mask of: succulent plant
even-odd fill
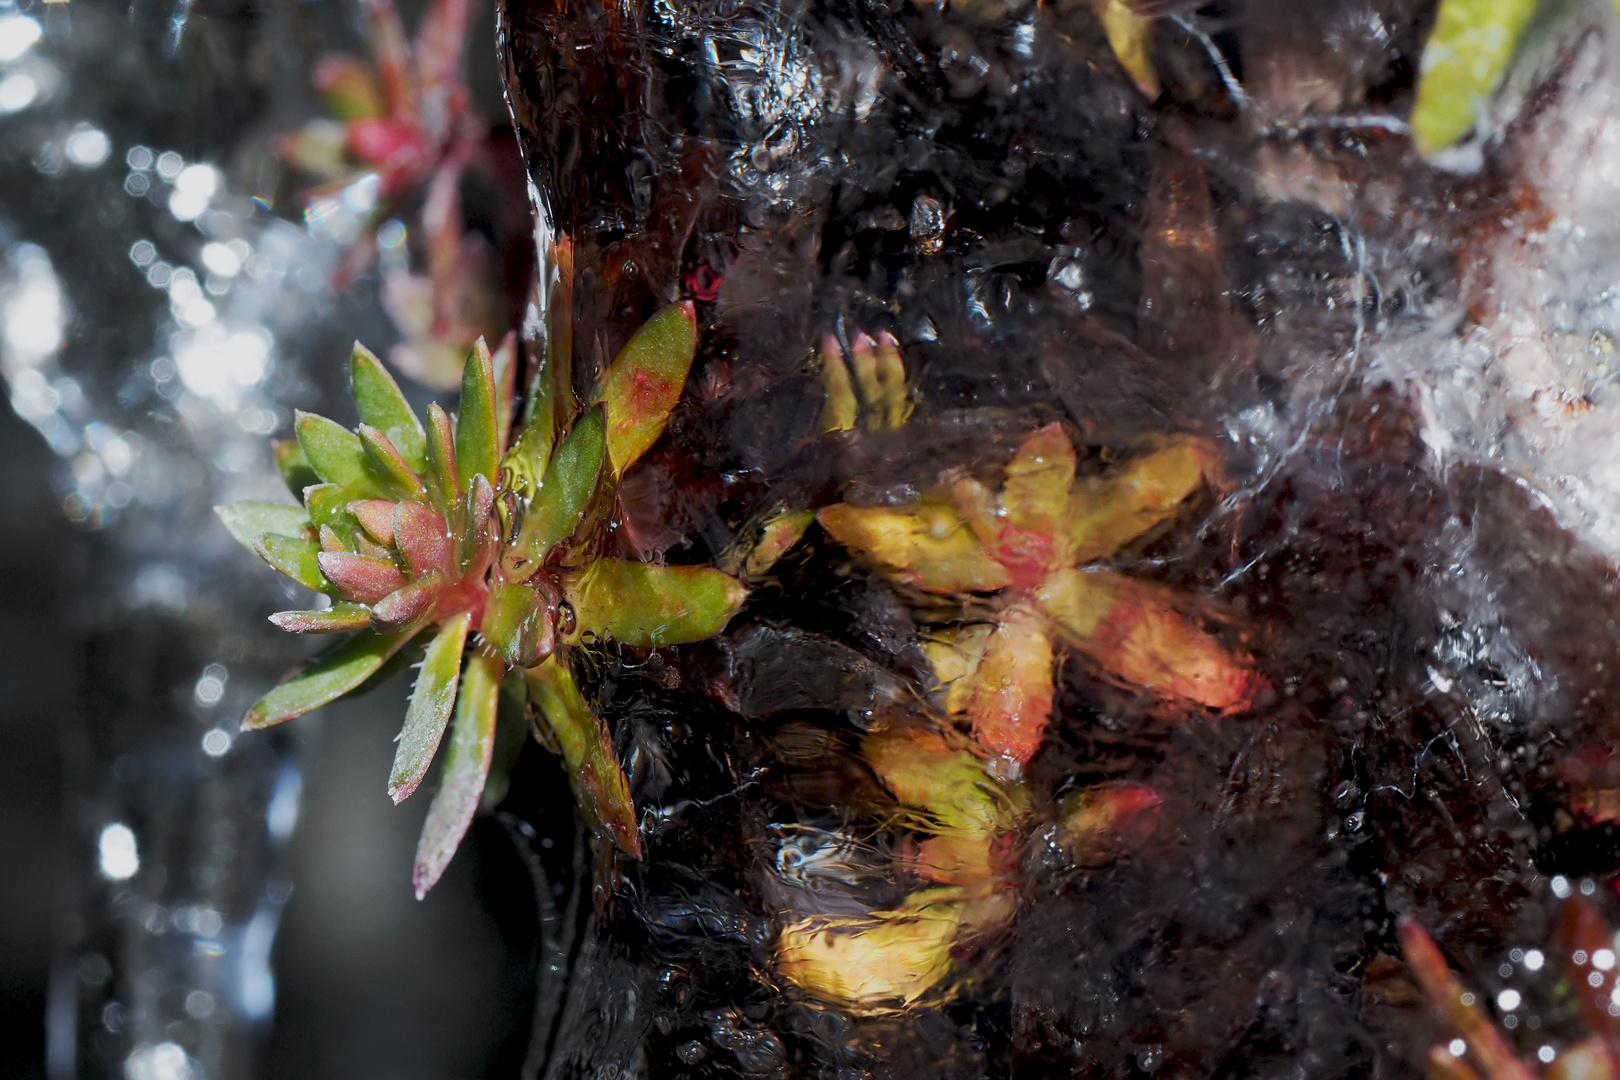
[[[1076,478],[1076,450],[1059,425],[1049,425],[1031,433],[1006,469],[1006,481],[999,495],[972,478],[956,476],[935,496],[913,504],[886,507],[838,504],[822,509],[816,517],[826,532],[874,568],[923,593],[993,596],[986,620],[955,625],[936,634],[931,651],[936,670],[947,675],[947,711],[968,713],[976,737],[987,750],[1019,764],[1027,763],[1037,751],[1052,710],[1055,643],[1066,644],[1112,681],[1146,690],[1170,707],[1235,712],[1247,708],[1260,684],[1249,660],[1232,654],[1185,614],[1181,600],[1164,589],[1094,565],[1173,517],[1182,503],[1201,488],[1215,461],[1212,449],[1193,439],[1176,439],[1097,478]]]
[[[882,712],[861,744],[861,758],[900,807],[893,861],[896,875],[920,883],[899,906],[860,914],[791,912],[784,920],[777,945],[777,973],[811,996],[859,1013],[879,1013],[909,1005],[944,985],[963,947],[1005,926],[1013,918],[1017,838],[1031,814],[1020,771],[1037,753],[1054,705],[1054,663],[1065,644],[1111,682],[1144,690],[1165,710],[1235,712],[1248,707],[1261,683],[1248,659],[1230,652],[1187,615],[1181,597],[1095,565],[1168,522],[1219,471],[1214,447],[1192,438],[1164,439],[1154,450],[1093,477],[1077,477],[1077,451],[1061,427],[1049,424],[1030,434],[1007,467],[999,494],[960,473],[946,472],[939,487],[918,502],[870,506],[836,503],[813,514],[823,531],[876,571],[925,596],[950,596],[979,617],[938,630],[927,648],[939,691],[922,708]],[[855,334],[846,363],[841,344],[829,337],[821,348],[824,431],[891,431],[906,424],[911,412],[906,366],[893,336]],[[1075,865],[1098,866],[1150,839],[1156,828],[1161,797],[1144,783],[1109,782],[1075,791],[1059,806],[1053,841]],[[803,535],[812,519],[808,511],[783,510],[766,520],[756,545],[729,563],[760,574]],[[965,713],[973,738],[956,731],[951,718]]]
[[[345,237],[352,226],[336,223],[335,217],[355,215],[361,224],[337,275],[340,285],[374,258],[376,229],[389,214],[406,213],[421,240],[427,273],[419,276],[399,266],[387,269],[381,282],[384,305],[406,339],[392,348],[389,359],[401,370],[437,389],[453,388],[463,352],[484,326],[494,325],[495,292],[490,255],[481,236],[465,229],[459,194],[466,170],[489,157],[486,123],[474,111],[461,63],[471,5],[468,0],[434,0],[423,15],[415,40],[409,41],[392,0],[367,0],[371,62],[335,52],[321,58],[312,78],[331,115],[311,121],[279,140],[280,156],[320,182],[306,197],[310,220],[332,222],[334,234]]]
[[[330,597],[329,607],[272,614],[271,622],[294,633],[354,632],[351,637],[273,689],[247,712],[244,728],[263,728],[301,715],[356,689],[418,636],[428,639],[387,787],[396,804],[417,789],[449,727],[443,774],[417,852],[414,880],[419,897],[439,879],[478,808],[492,760],[502,681],[530,704],[537,735],[564,757],[585,815],[599,835],[630,856],[640,855],[640,844],[627,786],[602,724],[581,694],[568,663],[571,649],[610,640],[641,649],[692,642],[719,633],[747,595],[739,581],[711,567],[651,566],[607,556],[608,513],[618,479],[659,438],[687,379],[697,343],[692,305],[679,303],[650,318],[609,366],[591,403],[579,409],[561,363],[542,362],[530,383],[512,445],[516,351],[510,338],[493,357],[480,339],[465,361],[459,414],[453,418],[435,403],[423,425],[377,357],[357,344],[349,368],[360,424],[353,432],[321,416],[298,413],[295,441],[277,445],[278,463],[302,506],[249,502],[218,508],[234,537],[296,582]]]
[[[1404,917],[1398,925],[1402,956],[1433,1012],[1456,1038],[1430,1047],[1428,1075],[1435,1080],[1497,1080],[1612,1080],[1620,1071],[1620,1006],[1620,975],[1615,961],[1616,937],[1594,907],[1578,895],[1564,902],[1557,934],[1566,957],[1562,987],[1574,1000],[1587,1037],[1558,1051],[1544,1042],[1534,1062],[1521,1059],[1511,1042],[1497,1028],[1478,996],[1469,990],[1451,970],[1439,946],[1417,921]]]

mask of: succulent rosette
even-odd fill
[[[1005,468],[999,490],[954,470],[920,498],[873,505],[836,503],[818,510],[783,510],[765,522],[757,544],[728,562],[750,577],[764,572],[803,536],[812,519],[861,564],[908,589],[921,611],[953,612],[924,645],[936,680],[930,696],[875,717],[860,757],[900,808],[881,828],[893,835],[891,870],[918,886],[896,907],[862,913],[783,911],[776,972],[808,995],[858,1013],[884,1013],[948,991],[957,956],[1007,925],[1015,913],[1016,847],[1031,818],[1031,797],[1020,776],[1039,750],[1054,709],[1054,668],[1066,648],[1109,683],[1143,693],[1158,712],[1231,714],[1247,709],[1263,684],[1250,658],[1230,650],[1193,615],[1189,599],[1105,565],[1122,551],[1172,523],[1204,488],[1219,481],[1216,447],[1191,437],[1163,437],[1148,451],[1094,475],[1080,475],[1078,450],[1060,425],[1048,424],[1028,435]],[[892,335],[859,333],[844,347],[830,336],[820,348],[824,432],[892,432],[908,423],[913,409],[904,360]],[[1115,781],[1073,791],[1058,808],[1051,839],[1075,865],[1099,865],[1152,840],[1162,798],[1146,784]]]
[[[737,579],[710,567],[656,566],[609,557],[610,512],[620,475],[658,440],[683,389],[697,345],[692,305],[679,303],[655,315],[634,335],[603,375],[596,396],[580,407],[561,364],[543,360],[528,385],[521,421],[514,426],[516,349],[511,337],[493,357],[480,339],[466,360],[458,415],[431,404],[424,425],[378,358],[357,344],[349,370],[360,423],[354,432],[318,415],[298,413],[295,440],[276,446],[278,464],[301,506],[246,501],[218,509],[232,535],[289,578],[330,598],[328,606],[271,615],[277,626],[295,633],[353,633],[350,637],[274,688],[248,711],[243,727],[259,729],[302,715],[359,687],[412,642],[426,642],[387,788],[396,804],[416,791],[448,731],[441,785],[424,826],[413,877],[419,897],[439,879],[477,810],[492,763],[502,684],[527,703],[536,735],[565,758],[583,813],[599,835],[630,856],[641,850],[627,785],[602,724],[580,691],[569,664],[572,649],[610,641],[641,649],[695,642],[720,632],[747,594]]]

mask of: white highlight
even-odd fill
[[[111,152],[111,141],[104,132],[85,122],[81,122],[72,129],[63,144],[64,154],[71,163],[85,169],[97,167],[107,160]]]
[[[129,827],[121,823],[115,823],[105,827],[100,834],[98,844],[100,873],[109,880],[118,881],[127,880],[138,872],[140,864],[135,835]]]
[[[179,221],[194,221],[204,212],[220,187],[221,175],[212,165],[194,164],[182,168],[174,178],[174,190],[169,199],[168,210]]]
[[[40,86],[33,77],[22,73],[14,73],[0,80],[0,113],[16,113],[28,108],[38,98]]]
[[[13,17],[0,20],[0,62],[7,63],[17,60],[40,40],[42,33],[41,25],[32,17]]]

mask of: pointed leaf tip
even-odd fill
[[[607,453],[616,476],[621,474],[659,439],[681,394],[695,357],[697,330],[694,304],[689,301],[669,306],[650,318],[632,337],[608,369],[600,396],[606,411]]]
[[[469,354],[463,372],[460,407],[455,434],[456,468],[464,484],[470,484],[472,475],[481,474],[492,482],[497,476],[499,438],[497,428],[497,411],[496,390],[492,359],[484,339],[480,337]]]
[[[215,513],[225,527],[239,544],[257,553],[259,540],[268,533],[295,538],[303,537],[311,526],[310,515],[301,507],[265,502],[246,501],[214,507]]]
[[[271,726],[302,715],[334,700],[359,686],[411,639],[409,634],[384,637],[363,630],[290,677],[261,698],[248,712],[242,722],[242,730],[255,730]]]
[[[323,481],[353,489],[357,494],[372,497],[384,497],[388,494],[377,481],[365,448],[359,436],[331,420],[321,416],[300,411],[296,415],[295,427],[299,444],[310,465]]]
[[[270,565],[288,577],[307,588],[322,591],[329,590],[329,583],[319,564],[320,546],[309,539],[270,534],[262,537],[255,546],[256,552]]]
[[[457,504],[461,493],[461,473],[458,466],[454,432],[448,416],[436,402],[429,406],[429,439],[427,448],[428,468],[427,476],[430,501],[435,509],[444,512]]]
[[[476,813],[492,759],[499,690],[504,668],[497,657],[478,651],[467,659],[457,697],[450,741],[444,764],[442,785],[431,806],[419,841],[412,882],[418,899],[422,899],[442,876]]]
[[[399,386],[374,353],[357,341],[353,347],[350,370],[352,392],[361,421],[381,431],[395,448],[410,469],[420,473],[426,466],[426,435],[423,425],[410,406]]]

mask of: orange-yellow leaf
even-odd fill
[[[1053,652],[1046,621],[1032,605],[1021,603],[1006,610],[989,640],[983,659],[971,679],[973,686],[967,707],[976,740],[990,752],[1026,764],[1035,756],[1049,721],[1053,702]]]
[[[697,339],[694,305],[689,301],[664,308],[639,329],[615,359],[605,376],[601,395],[607,424],[607,453],[616,477],[656,442],[681,395],[695,355]]]
[[[966,710],[975,682],[967,677],[976,671],[983,658],[993,627],[987,623],[978,623],[936,631],[922,646],[933,670],[936,683],[935,688],[944,690],[943,706],[947,714],[954,715]]]
[[[1091,866],[1104,864],[1122,852],[1149,839],[1155,830],[1162,800],[1149,785],[1122,781],[1101,784],[1084,790],[1064,800],[1060,825],[1062,842],[1078,865]]]
[[[1053,575],[1037,590],[1037,601],[1074,648],[1112,678],[1174,701],[1184,701],[1222,712],[1239,711],[1251,704],[1261,679],[1246,660],[1229,654],[1215,639],[1174,608],[1164,590],[1115,574],[1071,569]]]
[[[987,774],[984,762],[936,730],[898,725],[873,733],[862,742],[863,754],[868,764],[899,803],[927,813],[929,831],[987,837],[1007,825],[1015,807],[1006,789]]]
[[[1053,423],[1041,428],[1028,437],[1007,467],[1003,501],[1008,528],[1038,535],[1050,546],[1067,511],[1076,468],[1076,454],[1074,446],[1059,424]]]

